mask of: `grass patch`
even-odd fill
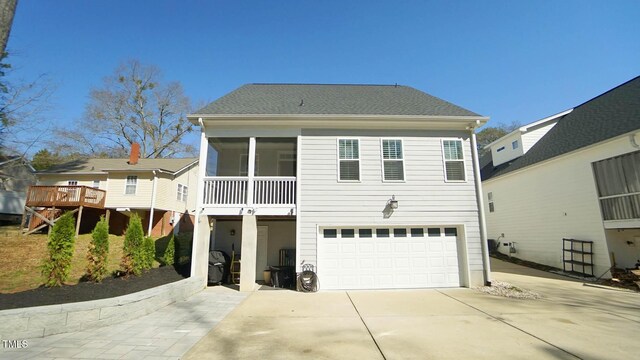
[[[0,231],[0,293],[13,293],[37,288],[44,283],[41,274],[40,267],[47,256],[47,243],[48,239],[46,234],[36,234],[23,236],[17,226],[1,226]],[[81,234],[76,240],[69,279],[65,284],[70,285],[77,284],[85,274],[87,263],[86,255],[91,239],[91,234]],[[109,262],[108,269],[109,273],[119,269],[122,255],[124,236],[109,235],[110,245],[109,250]],[[153,267],[158,267],[159,263],[154,260]],[[156,253],[156,259],[163,254]]]

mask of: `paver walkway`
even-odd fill
[[[27,339],[28,347],[20,349],[4,349],[0,342],[0,359],[155,359],[178,359],[184,354],[244,299],[246,295],[225,287],[210,287],[184,301],[169,305],[151,314],[119,324],[85,331],[55,335],[42,338]]]

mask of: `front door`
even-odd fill
[[[257,226],[257,244],[256,267],[256,280],[264,281],[264,270],[266,270],[268,262],[267,257],[268,231],[268,226]]]

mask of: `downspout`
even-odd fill
[[[150,213],[150,217],[148,225],[148,229],[147,236],[151,236],[154,214],[154,210],[156,198],[157,180],[157,174],[156,170],[152,170],[153,174],[154,175],[152,187],[152,195]]]
[[[476,137],[475,131],[475,127],[471,125],[470,130],[472,151],[473,169],[477,203],[478,207],[479,224],[480,230],[481,247],[483,258],[483,270],[485,285],[490,286],[491,284],[490,269],[490,262],[488,250],[487,238],[486,221],[484,207],[483,196],[480,171]]]

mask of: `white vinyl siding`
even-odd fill
[[[445,167],[445,181],[466,181],[465,172],[465,163],[462,148],[462,140],[443,140],[442,142]]]
[[[136,176],[127,176],[126,181],[125,190],[125,194],[128,195],[134,195],[136,194],[137,182],[138,177]]]
[[[359,139],[338,139],[338,166],[339,172],[338,181],[360,181],[360,162]]]
[[[591,163],[637,150],[630,144],[628,136],[625,136],[579,151],[563,155],[550,160],[485,181],[482,184],[485,195],[492,191],[494,200],[500,200],[495,212],[487,214],[487,228],[488,238],[496,239],[503,234],[502,242],[516,241],[517,252],[514,256],[522,259],[556,267],[562,269],[562,238],[572,238],[581,240],[594,241],[594,272],[598,275],[605,273],[610,266],[610,252],[616,251],[608,247],[605,240],[608,236],[605,231],[598,198],[598,190]],[[624,265],[620,263],[624,256],[623,252],[614,254],[619,266],[633,266],[634,262]],[[508,248],[499,247],[500,252]]]
[[[441,138],[463,139],[463,150],[467,159],[471,157],[471,149],[467,131],[373,131],[350,131],[346,133],[335,130],[303,130],[301,141],[300,177],[298,181],[302,193],[298,203],[298,220],[300,224],[299,261],[317,265],[317,239],[319,235],[319,227],[355,227],[371,229],[374,236],[381,237],[377,232],[393,223],[436,225],[445,224],[460,224],[465,231],[459,238],[461,242],[458,249],[465,249],[471,274],[470,281],[482,284],[482,260],[477,208],[471,162],[467,162],[465,167],[467,182],[451,184],[443,182],[444,173]],[[348,136],[359,139],[360,182],[337,182],[338,172],[336,165],[338,154],[337,139],[343,139]],[[381,161],[381,139],[390,137],[402,139],[405,182],[384,182]],[[399,203],[399,208],[386,220],[382,214],[387,202],[394,194]]]
[[[398,139],[381,139],[383,171],[383,177],[384,181],[404,181],[404,164],[402,140]]]

